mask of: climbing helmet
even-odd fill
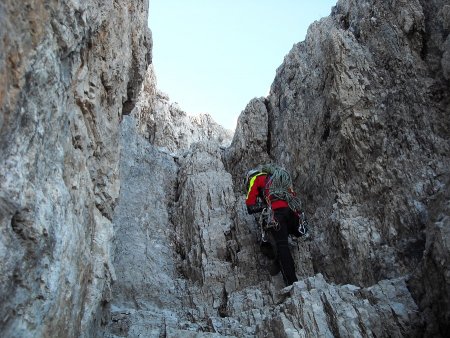
[[[245,178],[245,185],[244,183],[245,190],[248,190],[248,188],[251,178],[262,171],[258,170],[259,169],[252,169],[248,171]]]

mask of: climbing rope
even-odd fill
[[[291,177],[285,169],[272,164],[267,164],[262,166],[262,171],[267,173],[270,175],[270,179],[268,183],[269,189],[269,194],[272,198],[277,199],[285,200],[293,211],[300,213],[302,209],[302,205],[300,199],[294,195],[292,182]]]

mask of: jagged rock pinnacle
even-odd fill
[[[251,99],[240,115],[234,136],[206,115],[191,117],[158,90],[151,62],[152,40],[147,28],[148,1],[120,0],[111,5],[100,1],[45,3],[29,0],[25,4],[8,1],[1,5],[0,74],[0,262],[0,336],[5,337],[379,337],[444,337],[449,329],[450,190],[449,105],[450,6],[446,0],[424,1],[339,0],[329,16],[310,25],[305,41],[295,44],[278,69],[268,97]],[[251,166],[274,161],[289,170],[311,224],[311,239],[290,243],[299,281],[286,288],[280,275],[269,275],[269,260],[261,253],[258,242],[261,235],[254,216],[246,214],[243,175]]]

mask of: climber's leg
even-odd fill
[[[290,252],[288,241],[288,226],[289,208],[282,208],[274,211],[274,216],[277,221],[279,225],[278,229],[274,229],[271,231],[275,239],[277,251],[277,256],[283,276],[286,285],[290,285],[298,280],[295,271],[295,266],[294,261]]]

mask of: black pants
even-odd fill
[[[298,216],[289,208],[282,208],[274,210],[274,217],[279,225],[278,230],[271,229],[271,233],[275,240],[277,252],[277,258],[285,282],[287,286],[292,284],[298,280],[296,275],[294,262],[288,244],[288,236],[291,234],[297,237],[301,235],[298,231]]]

